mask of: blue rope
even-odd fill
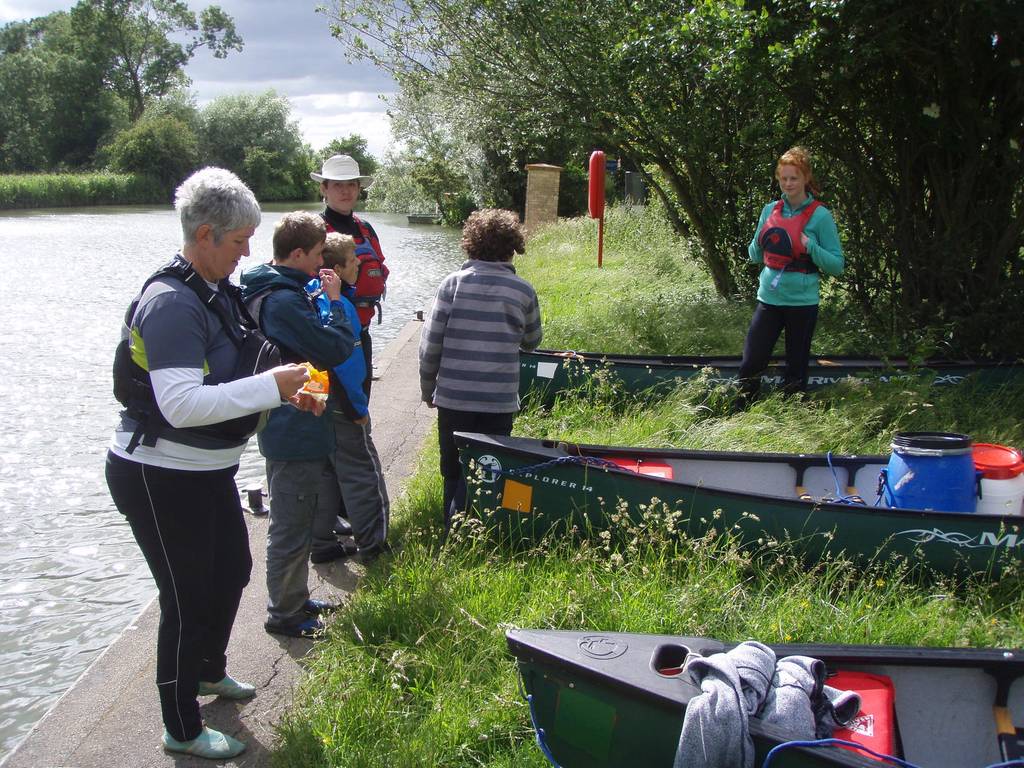
[[[807,747],[844,746],[863,751],[878,759],[887,761],[904,768],[918,768],[917,766],[890,755],[886,755],[875,751],[863,745],[850,741],[832,738],[816,740],[798,740],[785,742],[774,747],[767,754],[761,768],[768,768],[775,755],[783,750],[793,747]]]
[[[879,474],[877,494],[874,506],[877,507],[885,495],[885,492],[888,491],[888,496],[885,500],[889,506],[895,506],[894,502],[895,496],[889,482],[888,473],[887,468],[882,468]]]
[[[827,464],[832,474],[835,490],[835,496],[830,498],[826,496],[821,498],[819,501],[825,503],[833,503],[860,506],[867,506],[866,502],[861,496],[856,494],[844,495],[839,482],[837,470],[832,461],[832,452],[828,451],[826,455]],[[815,502],[814,498],[805,493],[800,496],[802,500]]]
[[[514,476],[536,471],[548,467],[569,464],[591,466],[598,468],[622,469],[622,467],[608,460],[597,457],[583,456],[564,456],[536,464],[509,470],[499,469],[489,471],[495,475],[505,475]]]
[[[1014,759],[1009,761],[997,763],[985,767],[988,768],[1012,768],[1016,766],[1024,766],[1024,759]]]
[[[865,501],[860,495],[844,495],[840,487],[837,471],[832,461],[832,452],[828,451],[826,455],[827,464],[832,473],[836,495],[835,499],[827,500],[835,503],[853,505],[860,505],[867,506]]]
[[[536,736],[536,740],[539,747],[546,758],[554,768],[561,768],[548,747],[546,743],[544,730],[538,724],[532,695],[527,695],[526,699],[529,706],[531,720]]]

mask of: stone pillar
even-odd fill
[[[528,234],[533,232],[540,226],[547,223],[556,221],[558,217],[558,197],[561,167],[545,164],[528,164],[526,168],[528,174],[526,202],[525,227]]]

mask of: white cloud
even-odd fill
[[[315,0],[187,0],[194,11],[214,3],[232,16],[245,45],[242,52],[231,52],[226,59],[216,59],[207,51],[199,51],[185,70],[192,81],[191,89],[200,105],[227,94],[258,93],[271,89],[289,100],[306,142],[318,150],[335,137],[358,133],[366,138],[370,152],[380,158],[392,140],[385,105],[380,96],[394,93],[397,85],[384,73],[367,64],[347,62],[342,45],[331,36],[328,17],[317,13]],[[69,10],[75,2],[50,0],[0,0],[0,22],[46,15],[53,10]]]
[[[344,111],[331,114],[319,113],[311,115],[296,110],[296,116],[306,141],[315,149],[320,149],[333,139],[347,136],[354,133],[366,137],[368,152],[381,160],[392,141],[390,121],[384,113],[377,112]]]
[[[73,4],[56,0],[23,0],[19,1],[0,0],[0,23],[5,23],[33,18],[46,15],[51,12],[58,10],[65,10],[70,8]]]
[[[383,112],[386,108],[386,104],[379,93],[360,91],[352,91],[345,93],[315,93],[293,99],[292,103],[307,110],[328,112],[338,110],[354,110],[361,109],[374,112]],[[387,97],[393,94],[382,94]]]

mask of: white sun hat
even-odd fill
[[[320,182],[332,180],[344,181],[353,180],[358,180],[362,189],[370,187],[373,182],[370,176],[361,175],[358,163],[349,155],[333,155],[324,162],[320,173],[311,172],[310,177],[315,181]]]

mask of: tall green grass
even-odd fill
[[[752,308],[741,303],[724,301],[714,293],[689,245],[674,235],[665,221],[641,209],[610,208],[607,215],[602,269],[597,269],[597,221],[586,218],[559,221],[557,226],[541,229],[528,243],[526,255],[516,260],[517,271],[540,289],[546,348],[632,352],[639,354],[683,354],[738,353]]]
[[[614,207],[607,209],[602,269],[597,269],[598,221],[587,218],[564,220],[538,231],[529,241],[526,255],[516,260],[517,271],[541,288],[545,335],[544,346],[550,348],[642,354],[740,354],[753,310],[753,302],[717,296],[692,245],[675,235],[655,208]],[[837,354],[922,357],[937,353],[923,337],[917,350],[900,349],[893,340],[872,337],[858,308],[844,301],[835,279],[822,278],[823,297],[813,347],[814,354]],[[746,263],[746,251],[735,256]]]
[[[468,526],[442,543],[437,450],[431,442],[396,511],[392,537],[400,549],[392,559],[375,564],[330,626],[327,639],[317,646],[294,707],[281,725],[281,745],[273,759],[278,766],[546,766],[533,740],[527,709],[518,690],[515,666],[505,650],[504,630],[511,626],[702,635],[728,640],[1024,647],[1024,593],[1020,574],[1011,572],[995,583],[930,577],[891,563],[866,568],[833,558],[809,569],[783,545],[756,560],[724,537],[683,541],[656,526],[607,539],[541,541],[528,551],[506,549]],[[804,398],[765,397],[746,411],[735,411],[730,391],[693,381],[656,400],[625,396],[600,383],[564,397],[548,409],[530,405],[516,420],[516,434],[587,442],[743,450],[885,452],[894,432],[917,430],[961,431],[988,442],[1024,445],[1024,384],[989,391],[967,386],[933,390],[921,382],[841,385]],[[605,270],[595,270],[591,221],[566,221],[535,236],[519,269],[538,287],[549,345],[629,351],[738,351],[750,310],[714,299],[690,253],[654,220],[613,212]],[[616,261],[616,247],[630,243],[643,244],[630,260]],[[651,321],[631,316],[640,307],[651,313]]]
[[[0,175],[0,210],[51,207],[70,207],[96,205],[114,205],[166,203],[171,199],[168,192],[156,179],[140,175],[97,172],[80,174],[32,174]]]

